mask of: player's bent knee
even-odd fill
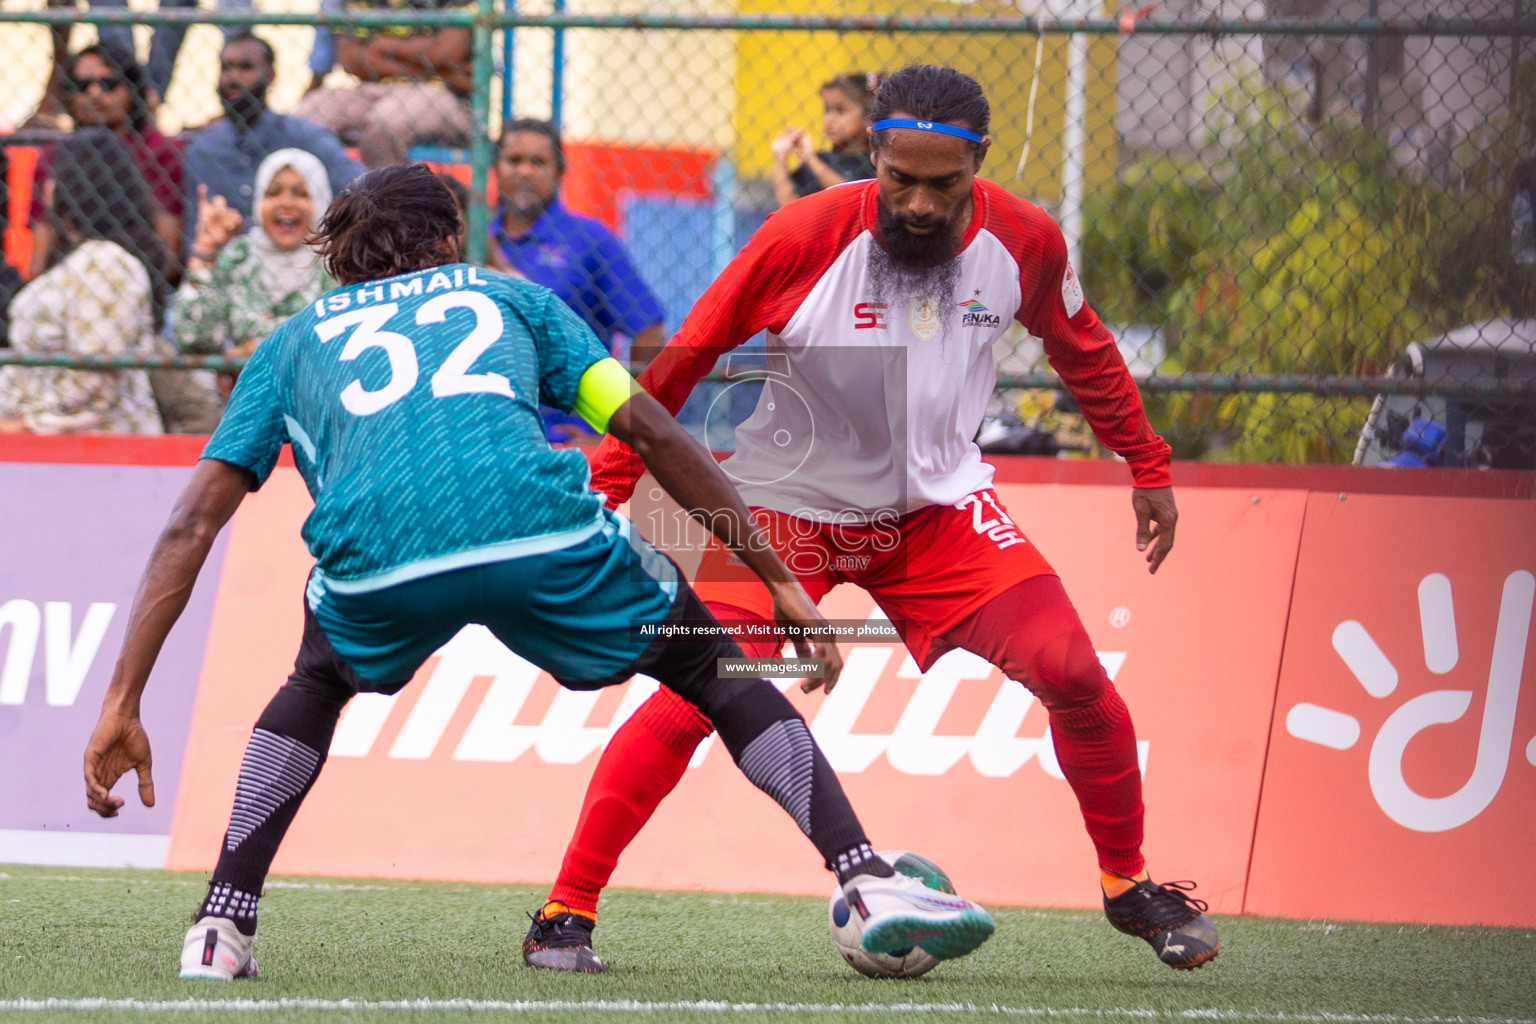
[[[350,689],[316,684],[304,679],[294,677],[278,690],[257,720],[255,727],[277,735],[289,737],[319,751],[323,755],[328,748],[342,709],[353,694]]]
[[[691,753],[714,729],[713,724],[697,707],[666,686],[662,686],[635,711],[634,722],[648,730],[666,745],[680,752]]]
[[[1094,736],[1112,732],[1128,719],[1129,713],[1125,703],[1111,683],[1106,682],[1104,688],[1093,701],[1087,703],[1051,709],[1050,720],[1053,731],[1072,736]]]
[[[1051,713],[1066,712],[1095,705],[1112,685],[1086,632],[1079,628],[1057,636],[1041,646],[1030,660],[1031,669],[1030,678],[1022,681],[1040,700]]]

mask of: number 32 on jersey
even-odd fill
[[[378,412],[409,394],[419,380],[420,371],[415,344],[403,334],[382,329],[399,312],[399,303],[393,302],[354,309],[321,321],[314,328],[321,342],[329,342],[351,331],[338,357],[342,361],[352,361],[369,348],[383,348],[389,363],[390,377],[382,387],[368,391],[355,379],[339,393],[343,406],[354,415],[367,416]],[[432,298],[418,308],[414,322],[420,326],[444,323],[449,310],[463,308],[474,313],[474,324],[430,378],[434,398],[473,394],[489,394],[515,398],[509,379],[498,373],[469,373],[470,367],[504,332],[504,319],[496,302],[483,293],[472,291],[453,291]]]

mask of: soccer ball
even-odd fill
[[[918,946],[885,954],[870,953],[861,948],[862,919],[852,912],[845,899],[842,888],[838,885],[831,895],[829,903],[829,929],[833,943],[845,960],[860,973],[873,978],[909,978],[921,976],[940,962]],[[949,894],[956,893],[952,883],[942,869],[928,859],[909,851],[889,850],[877,854],[898,872],[918,879],[930,888]]]

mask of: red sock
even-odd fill
[[[587,789],[579,819],[549,898],[566,904],[572,911],[595,915],[599,895],[609,881],[621,854],[680,780],[694,751],[714,727],[695,707],[663,685],[617,731],[600,758]],[[746,656],[762,658],[778,654],[780,641],[761,641],[743,645]],[[707,605],[718,619],[735,621],[760,618],[733,607],[711,604]]]
[[[1051,710],[1050,717],[1052,738],[1060,767],[1078,800],[1087,831],[1097,850],[1100,867],[1133,876],[1145,869],[1142,850],[1144,810],[1134,728],[1122,698],[1106,679],[1104,692],[1089,706],[1071,710]]]

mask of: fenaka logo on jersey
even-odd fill
[[[937,334],[941,326],[940,299],[936,294],[925,296],[915,296],[910,299],[909,326],[913,333],[922,340],[929,340]]]
[[[973,298],[961,302],[956,305],[963,311],[961,323],[963,327],[979,327],[996,328],[1002,326],[1002,320],[1000,316],[989,311],[987,307],[978,300]]]
[[[854,329],[876,329],[883,330],[887,329],[886,317],[888,309],[888,304],[883,302],[859,302],[854,307]]]

